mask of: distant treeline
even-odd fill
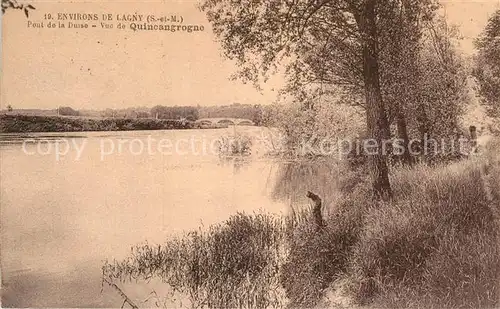
[[[150,109],[144,107],[121,109],[107,109],[96,114],[97,113],[88,113],[88,111],[81,111],[79,115],[88,116],[95,116],[121,118],[147,118],[170,119],[185,119],[191,121],[195,121],[201,118],[221,118],[225,117],[232,118],[240,118],[252,120],[257,125],[261,123],[264,107],[260,105],[242,104],[234,103],[234,104],[223,106],[210,106],[206,107],[198,106],[166,106],[158,105]]]
[[[259,105],[241,104],[235,103],[235,104],[224,106],[219,106],[199,107],[199,118],[221,118],[225,117],[232,118],[242,118],[251,120],[257,125],[261,124],[262,120],[263,114],[265,107]]]
[[[265,106],[257,105],[233,103],[235,104],[223,106],[210,106],[206,107],[196,106],[165,106],[157,105],[152,108],[144,107],[137,107],[121,109],[89,110],[77,110],[67,106],[52,110],[20,109],[14,109],[10,108],[6,112],[11,115],[52,116],[60,115],[61,116],[75,116],[99,118],[109,118],[136,119],[140,118],[169,119],[177,120],[184,119],[190,121],[195,121],[201,118],[240,118],[252,120],[257,125],[262,123],[263,114],[266,108]]]
[[[199,117],[199,108],[190,106],[175,106],[171,107],[158,105],[154,107],[150,110],[150,115],[155,118],[162,119],[178,119],[182,118],[186,119],[190,121],[196,121]]]
[[[249,119],[257,125],[266,125],[266,115],[270,113],[268,106],[235,103],[227,106],[165,106],[157,105],[152,108],[144,107],[137,107],[121,109],[89,110],[79,110],[66,106],[51,110],[33,109],[14,109],[9,105],[8,109],[0,112],[1,121],[0,132],[41,132],[86,131],[144,130],[167,129],[180,129],[193,127],[192,122],[204,118],[234,118]],[[72,116],[66,118],[56,116]]]
[[[193,123],[186,121],[159,119],[109,118],[101,119],[79,118],[75,118],[51,116],[10,115],[9,115],[0,115],[0,133],[46,132],[66,132],[89,131],[118,131],[141,130],[187,129],[193,128]]]

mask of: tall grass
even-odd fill
[[[398,168],[391,176],[395,198],[387,203],[373,202],[369,184],[362,174],[354,173],[340,181],[339,187],[344,193],[336,207],[327,218],[327,227],[320,234],[308,224],[294,228],[294,237],[289,240],[290,251],[282,272],[282,282],[292,307],[312,307],[337,302],[333,299],[325,302],[327,290],[340,282],[347,287],[344,292],[353,303],[381,308],[491,308],[499,305],[500,251],[500,226],[494,209],[498,209],[499,178],[499,164],[488,164],[492,195],[486,194],[483,178],[487,163],[484,159],[463,161],[449,165],[427,166],[422,164],[411,168]]]
[[[339,207],[327,217],[328,224],[322,229],[318,229],[311,219],[301,221],[294,228],[288,241],[289,251],[281,272],[281,282],[289,299],[290,307],[302,308],[316,306],[323,296],[326,290],[340,275],[346,271],[350,254],[354,245],[358,240],[363,214],[362,207]]]
[[[161,246],[142,245],[133,249],[130,257],[122,261],[114,261],[103,266],[103,275],[109,280],[147,280],[154,277],[159,278],[177,292],[187,295],[193,307],[227,308],[240,307],[278,307],[283,305],[284,297],[281,292],[278,273],[283,255],[283,242],[286,226],[283,219],[264,214],[248,215],[240,213],[233,216],[225,222],[211,227],[205,231],[201,230],[171,239]]]
[[[470,161],[457,164],[432,168],[423,165],[410,170],[398,170],[391,177],[396,198],[394,201],[371,208],[364,217],[363,228],[358,242],[355,246],[350,261],[349,269],[346,275],[351,280],[353,296],[361,303],[373,302],[378,307],[477,308],[493,307],[498,305],[500,269],[499,227],[496,223],[492,209],[493,201],[489,200],[482,182],[481,163]]]
[[[336,184],[339,188],[349,190],[347,194],[339,194],[337,206],[329,210],[329,214],[325,217],[326,225],[323,229],[318,230],[310,216],[306,216],[307,220],[301,220],[295,225],[287,242],[289,249],[286,261],[281,272],[281,283],[285,289],[288,298],[290,307],[299,308],[318,306],[329,286],[343,275],[348,269],[349,261],[354,245],[358,242],[363,224],[363,218],[367,209],[373,205],[370,198],[371,194],[368,181],[356,171],[348,174],[345,170],[339,169],[344,177]]]

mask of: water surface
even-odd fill
[[[145,242],[160,244],[170,235],[220,222],[239,211],[251,212],[258,211],[286,214],[291,200],[305,202],[303,191],[307,186],[301,185],[286,186],[290,174],[286,164],[263,158],[256,147],[251,158],[222,160],[217,154],[202,149],[223,135],[234,134],[234,128],[214,130],[191,130],[33,134],[2,134],[0,145],[1,223],[2,303],[4,307],[115,307],[121,305],[121,300],[115,291],[106,288],[101,291],[100,268],[104,259],[123,258],[130,252],[131,246]],[[160,153],[157,146],[160,140],[167,140],[174,145],[178,142],[179,149]],[[254,127],[241,128],[236,132],[258,137],[262,129]],[[149,140],[152,152],[145,150]],[[139,152],[141,142],[144,148]]]

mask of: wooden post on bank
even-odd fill
[[[307,193],[307,197],[313,201],[314,203],[313,214],[315,223],[318,229],[324,228],[325,224],[322,215],[321,209],[322,207],[322,202],[321,198],[317,195],[309,191]]]
[[[472,150],[472,153],[477,153],[477,134],[476,127],[474,126],[470,126],[469,128],[470,134],[470,138]]]

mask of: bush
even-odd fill
[[[226,157],[227,156],[247,156],[251,155],[252,141],[249,136],[238,134],[234,136],[222,136],[217,142],[217,150],[220,156]]]

